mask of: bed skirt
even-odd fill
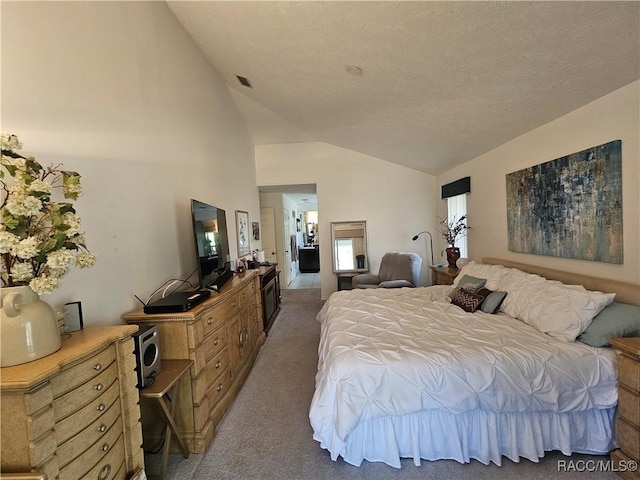
[[[566,455],[574,453],[597,454],[606,454],[616,447],[613,431],[615,407],[607,409],[593,409],[584,411],[563,413],[548,412],[504,413],[474,411],[461,414],[454,414],[433,410],[402,416],[378,418],[359,425],[352,431],[344,442],[334,436],[328,445],[315,434],[314,438],[326,449],[330,451],[333,461],[340,455],[349,464],[360,466],[363,460],[385,463],[393,467],[400,468],[400,458],[413,458],[415,466],[419,466],[421,459],[428,460],[448,459],[467,464],[472,458],[485,464],[492,462],[500,467],[502,456],[517,463],[521,457],[536,462],[548,451],[557,450]]]

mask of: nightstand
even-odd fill
[[[640,338],[616,338],[610,340],[610,344],[619,352],[617,359],[618,391],[618,406],[616,415],[615,432],[619,449],[614,450],[611,454],[611,458],[618,469],[618,474],[624,478],[631,479],[640,479],[640,473],[636,471],[630,471],[625,468],[631,462],[640,462]]]
[[[337,285],[338,291],[345,290],[352,290],[352,278],[362,272],[345,272],[343,273],[337,273]]]
[[[460,271],[460,269],[456,268],[449,268],[448,266],[440,267],[433,265],[429,267],[432,271],[432,285],[452,285],[454,280]]]

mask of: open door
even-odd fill
[[[277,247],[275,231],[275,210],[271,207],[260,208],[261,237],[262,247],[265,253],[265,261],[272,263],[277,263]]]

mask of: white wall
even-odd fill
[[[326,298],[337,289],[337,280],[332,270],[330,222],[338,221],[367,220],[368,252],[371,272],[377,273],[381,257],[388,251],[415,251],[423,257],[423,269],[422,284],[428,284],[430,278],[427,272],[430,255],[423,236],[416,242],[411,241],[412,236],[423,230],[433,230],[436,223],[436,204],[434,200],[437,196],[436,177],[349,150],[319,142],[256,146],[256,179],[259,186],[306,184],[316,184],[319,219],[321,277],[321,296]]]
[[[232,257],[237,253],[234,209],[249,211],[250,219],[259,219],[259,202],[255,179],[254,150],[245,126],[223,80],[210,65],[163,2],[2,2],[2,131],[17,134],[24,143],[23,153],[34,155],[41,163],[59,162],[81,174],[85,193],[76,204],[86,234],[88,246],[99,257],[95,268],[74,271],[62,280],[62,287],[43,299],[56,306],[68,301],[82,301],[86,325],[120,323],[120,315],[139,306],[133,295],[145,298],[166,279],[187,276],[196,266],[191,226],[189,198],[196,198],[227,210]]]
[[[438,184],[442,185],[462,177],[471,176],[471,192],[468,198],[469,224],[472,228],[468,235],[470,259],[480,260],[484,256],[498,257],[520,262],[640,284],[640,140],[640,82],[635,82],[517,138],[438,177]],[[624,264],[620,265],[509,252],[506,224],[506,174],[602,144],[617,139],[622,139],[624,258]],[[440,215],[446,215],[446,201],[441,201],[438,206]]]

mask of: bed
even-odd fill
[[[471,262],[461,270],[453,286],[340,291],[330,296],[317,317],[322,325],[316,386],[309,413],[314,438],[332,457],[359,466],[363,460],[383,462],[399,469],[401,458],[412,458],[416,466],[423,460],[451,459],[464,463],[474,460],[500,465],[504,456],[516,462],[522,457],[537,462],[547,451],[558,450],[567,455],[574,453],[606,454],[616,446],[612,429],[617,401],[615,353],[611,348],[591,345],[579,340],[597,316],[619,303],[638,304],[640,289],[636,285],[569,274],[486,258],[481,263]],[[464,303],[475,282],[483,284],[476,289],[476,296],[484,296],[475,308]],[[497,292],[503,299],[481,310],[485,300]]]

